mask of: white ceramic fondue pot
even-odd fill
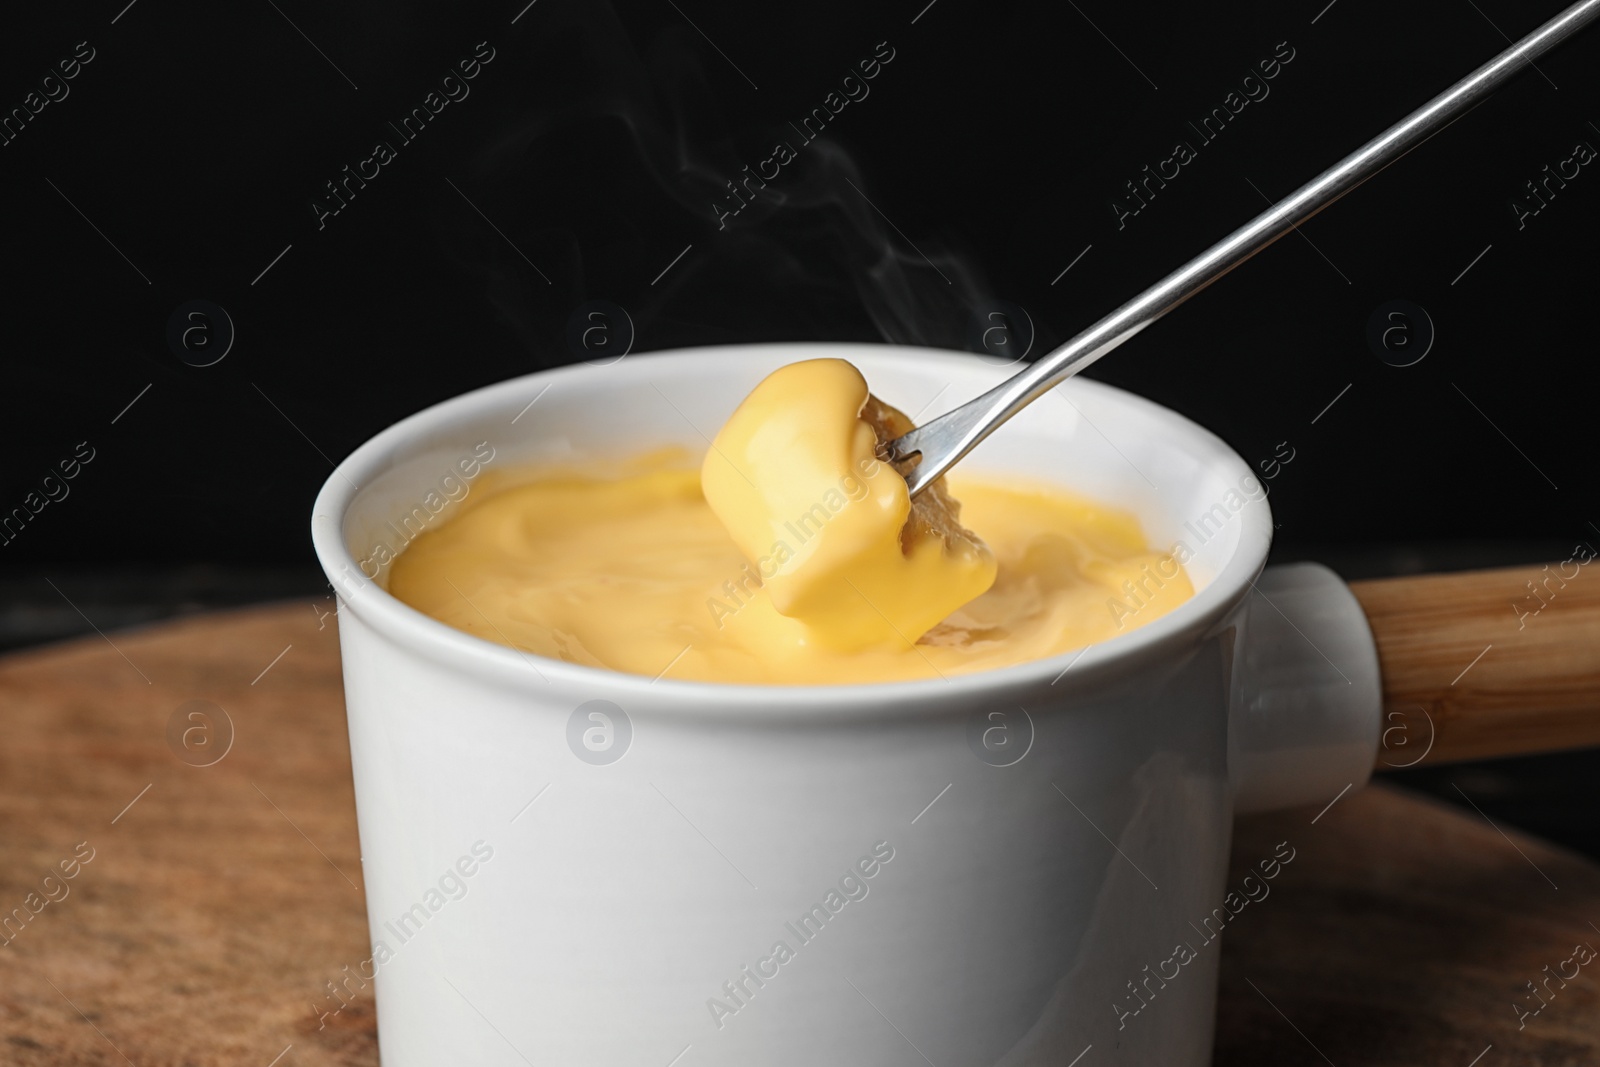
[[[949,680],[799,687],[725,685],[613,673],[521,653],[443,626],[386,593],[387,559],[422,528],[447,520],[483,469],[681,445],[699,453],[754,384],[781,364],[828,355],[852,361],[884,400],[910,413],[975,396],[1011,373],[974,357],[906,347],[802,344],[722,347],[653,354],[529,375],[439,404],[384,431],[341,463],[315,502],[314,546],[340,597],[340,634],[373,959],[381,1053],[386,1067],[573,1065],[577,1067],[823,1067],[930,1064],[940,1067],[1200,1067],[1211,1055],[1220,929],[1258,890],[1225,884],[1235,811],[1329,801],[1367,779],[1380,741],[1378,662],[1366,621],[1350,591],[1325,567],[1264,568],[1272,526],[1262,483],[1222,440],[1169,410],[1103,384],[1073,379],[1020,414],[963,462],[962,470],[1041,478],[1136,512],[1152,545],[1177,548],[1198,591],[1181,609],[1082,652]],[[1291,841],[1260,861],[1260,885],[1294,855]]]

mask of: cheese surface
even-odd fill
[[[452,519],[416,538],[391,566],[387,588],[400,600],[451,627],[543,657],[655,678],[772,685],[819,685],[944,678],[1041,659],[1111,638],[1165,614],[1193,595],[1189,579],[1171,555],[1150,550],[1132,515],[1045,485],[973,476],[950,478],[965,523],[982,534],[994,564],[993,583],[913,640],[899,635],[857,647],[816,639],[816,624],[778,612],[759,564],[772,545],[748,558],[707,503],[691,456],[664,452],[622,463],[522,473],[495,483],[485,475]],[[810,524],[787,538],[797,557],[819,536]],[[898,574],[918,580],[920,564],[893,562]],[[877,477],[898,477],[885,465]]]

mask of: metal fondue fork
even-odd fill
[[[1082,370],[1454,121],[1534,60],[1600,16],[1600,0],[1580,0],[1255,219],[996,388],[887,443],[887,458],[904,472],[913,497],[948,470],[1004,422],[1065,379]]]

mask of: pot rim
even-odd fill
[[[406,452],[410,442],[436,436],[444,427],[469,425],[485,411],[530,394],[530,389],[617,368],[578,364],[537,372],[485,386],[437,403],[398,421],[360,445],[335,467],[314,502],[311,533],[318,560],[338,593],[341,611],[350,610],[383,638],[440,665],[536,694],[565,692],[580,700],[599,695],[630,701],[628,709],[652,707],[700,714],[730,712],[742,717],[837,716],[841,709],[870,708],[876,715],[925,714],[933,705],[995,701],[1051,689],[1065,680],[1059,695],[1079,694],[1142,667],[1169,659],[1172,651],[1208,633],[1241,602],[1265,564],[1273,529],[1267,500],[1239,512],[1239,537],[1226,561],[1206,585],[1174,611],[1109,640],[1039,660],[944,678],[810,686],[749,684],[647,677],[547,658],[491,642],[445,625],[402,602],[364,574],[342,536],[345,520],[361,489]],[[704,359],[709,351],[732,347],[800,359],[830,356],[847,359],[867,348],[873,357],[948,364],[952,370],[971,371],[973,355],[919,347],[848,342],[805,342],[703,346],[630,354],[626,361],[658,367],[672,360]],[[1185,450],[1238,485],[1241,475],[1254,477],[1245,461],[1215,434],[1172,410],[1116,387],[1080,377],[1070,380],[1070,387],[1157,418],[1184,441]]]

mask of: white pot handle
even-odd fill
[[[1381,739],[1382,691],[1377,649],[1363,609],[1347,585],[1330,569],[1314,562],[1268,567],[1250,592],[1240,646],[1235,651],[1229,753],[1236,811],[1247,812],[1329,802],[1347,788],[1365,785],[1373,769]]]

